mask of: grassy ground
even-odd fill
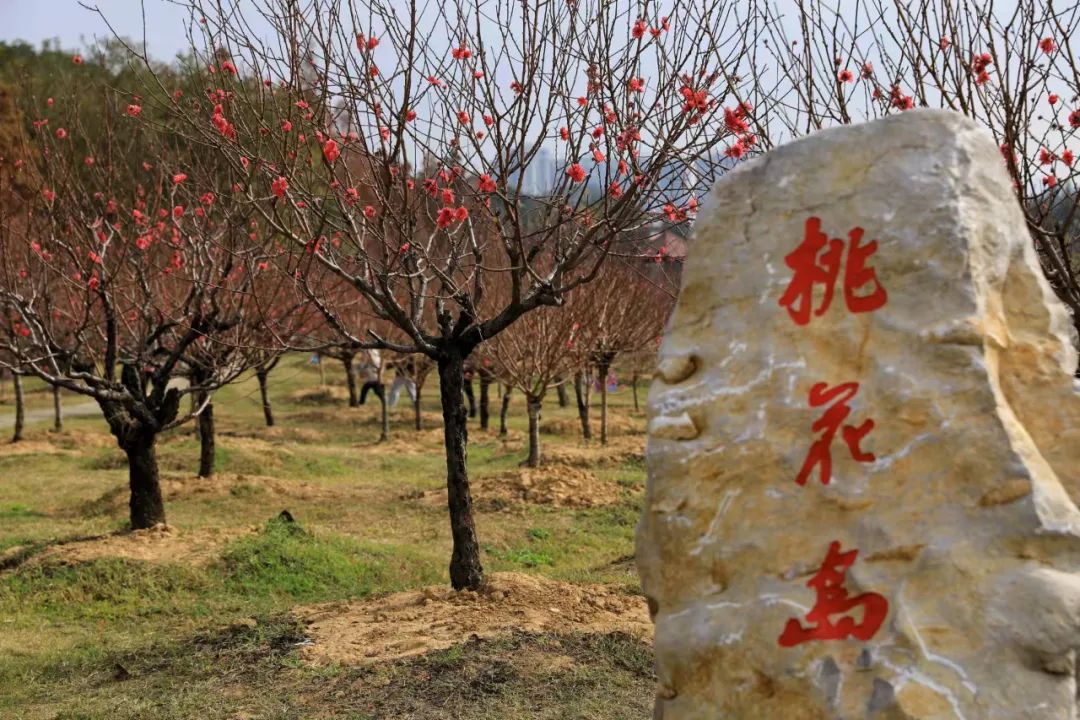
[[[49,422],[34,425],[22,445],[0,445],[0,554],[0,645],[0,718],[351,718],[638,718],[648,716],[653,684],[648,644],[626,634],[516,633],[490,640],[476,640],[420,657],[359,667],[309,665],[299,656],[305,633],[289,611],[299,605],[380,595],[446,581],[450,542],[445,506],[415,500],[442,488],[444,477],[436,388],[425,388],[425,430],[411,430],[411,407],[396,409],[390,443],[378,445],[378,403],[351,410],[342,403],[300,401],[298,391],[318,385],[318,371],[293,357],[270,376],[278,427],[265,429],[254,381],[222,390],[215,403],[219,429],[218,480],[196,481],[197,443],[188,427],[163,437],[159,447],[169,523],[181,533],[174,555],[141,558],[110,556],[107,540],[126,525],[126,472],[122,455],[98,418],[70,419],[63,434],[48,432]],[[639,454],[614,459],[607,449],[592,447],[585,463],[596,478],[618,488],[618,501],[599,507],[564,508],[532,504],[480,504],[477,520],[485,570],[530,572],[565,581],[618,584],[637,590],[630,557],[644,474]],[[476,479],[513,471],[523,456],[524,415],[520,398],[513,400],[509,440],[471,428],[470,469]],[[69,540],[105,536],[98,553],[57,561]],[[625,390],[611,399],[623,426],[640,424]],[[544,434],[548,447],[583,452],[578,434]],[[571,427],[575,411],[558,408],[553,395],[543,417]],[[273,519],[286,508],[307,532],[295,532]],[[327,367],[328,380],[341,382],[337,363]],[[643,445],[643,435],[615,439]],[[190,552],[209,537],[208,551]]]

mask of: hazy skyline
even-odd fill
[[[29,3],[24,0],[0,0],[0,40],[7,42],[25,41],[36,47],[47,41],[58,40],[62,49],[83,50],[97,40],[112,37],[109,27],[97,13],[82,6],[75,0],[41,0]],[[146,15],[146,43],[151,57],[167,62],[190,47],[184,28],[189,15],[187,9],[165,0],[89,0],[84,0],[86,5],[99,8],[119,35],[141,42],[143,35],[143,7]]]

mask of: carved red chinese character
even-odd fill
[[[850,598],[844,586],[847,571],[854,563],[858,553],[857,549],[842,553],[840,543],[834,540],[830,545],[827,555],[819,571],[806,585],[816,592],[815,606],[805,615],[810,627],[804,627],[801,622],[793,618],[788,620],[778,641],[781,647],[790,647],[814,640],[835,640],[853,637],[864,642],[871,639],[883,623],[888,613],[888,601],[880,594],[868,592]],[[862,618],[860,623],[846,613],[862,607]],[[830,617],[835,615],[845,615],[834,622]]]
[[[830,483],[832,466],[831,445],[835,436],[852,410],[846,405],[858,392],[859,384],[854,382],[844,383],[831,388],[824,381],[811,386],[808,399],[811,407],[818,407],[831,403],[830,407],[812,424],[811,430],[822,433],[811,447],[795,481],[804,486],[815,467],[819,467],[819,479],[824,486]],[[860,442],[874,428],[874,420],[868,419],[857,426],[843,424],[842,437],[853,459],[859,462],[871,462],[875,460],[875,454],[861,450]]]
[[[806,220],[804,241],[785,258],[785,264],[795,272],[779,302],[797,325],[808,325],[812,314],[822,316],[831,304],[844,252],[844,243],[839,239],[831,239],[822,231],[820,218],[812,217]],[[854,313],[870,312],[883,306],[887,300],[887,293],[878,280],[874,269],[866,266],[866,261],[877,249],[877,240],[860,245],[865,230],[857,226],[850,231],[843,280],[843,294],[848,310]],[[823,297],[817,310],[812,308],[814,290],[817,285],[823,286]],[[872,286],[868,293],[858,294],[868,286]]]

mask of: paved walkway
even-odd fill
[[[62,412],[64,419],[76,417],[87,417],[101,414],[101,409],[95,401],[63,405]],[[52,422],[54,416],[52,406],[27,411],[25,420],[27,425],[44,421]],[[15,414],[14,404],[2,406],[3,412],[0,416],[0,429],[10,428],[14,426]]]

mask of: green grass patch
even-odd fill
[[[315,535],[301,527],[298,523],[274,519],[258,535],[235,542],[223,557],[227,585],[234,593],[257,597],[286,597],[299,601],[309,601],[366,595],[379,585],[385,573],[385,565],[381,556],[354,539],[339,536]]]
[[[0,616],[16,612],[60,619],[75,620],[95,619],[110,620],[182,611],[211,583],[205,573],[195,568],[176,565],[157,565],[118,558],[104,558],[71,566],[57,565],[43,565],[20,569],[0,576]]]

